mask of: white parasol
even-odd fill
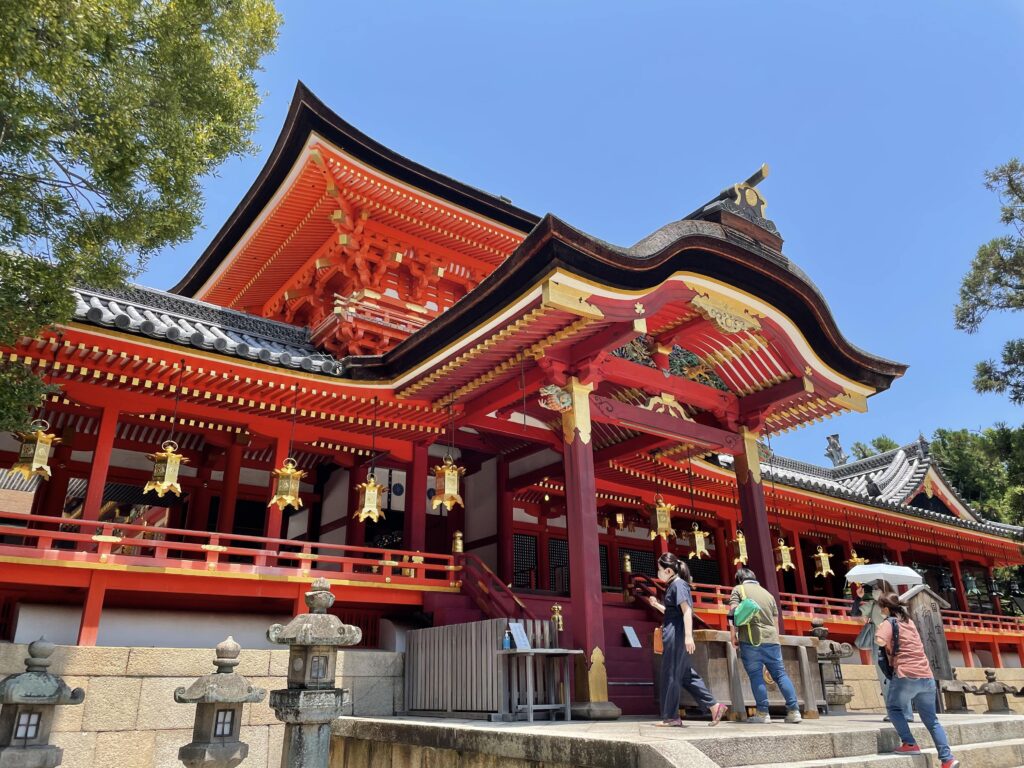
[[[846,572],[846,582],[865,584],[882,580],[893,586],[908,585],[915,585],[923,582],[923,577],[911,568],[904,566],[888,563],[870,563],[855,566]]]

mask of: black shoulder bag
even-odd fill
[[[898,622],[894,617],[889,617],[885,620],[891,624],[893,633],[891,658],[884,647],[879,646],[878,664],[884,676],[891,681],[895,674],[895,661],[899,651],[899,633]]]

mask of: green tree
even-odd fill
[[[0,345],[9,345],[45,326],[69,320],[73,310],[69,289],[74,285],[113,286],[133,276],[156,250],[189,238],[200,220],[202,202],[199,181],[229,156],[251,152],[259,95],[254,76],[262,56],[273,49],[280,18],[269,0],[1,0],[0,27]],[[0,430],[24,426],[43,392],[43,382],[22,367],[0,362]]]
[[[1024,428],[1012,428],[1002,423],[981,431],[937,429],[930,444],[931,454],[964,498],[985,517],[1019,525],[1024,523]]]
[[[1024,309],[1024,164],[1016,158],[986,173],[986,187],[998,194],[1001,204],[1001,222],[1012,229],[1012,233],[993,239],[979,248],[961,285],[959,302],[955,309],[956,328],[975,333],[991,311]],[[1014,404],[1024,404],[1024,338],[1005,342],[1000,361],[986,360],[976,364],[974,386],[977,391],[1007,393]]]
[[[870,445],[859,441],[853,443],[851,450],[855,460],[858,460],[899,448],[899,443],[885,435],[880,435],[870,441]]]

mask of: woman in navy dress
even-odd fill
[[[679,716],[679,707],[681,688],[685,688],[699,705],[711,713],[711,726],[717,725],[728,710],[727,705],[716,702],[703,680],[692,665],[691,654],[695,652],[695,644],[693,638],[693,608],[690,584],[691,577],[686,563],[670,553],[665,553],[658,559],[658,578],[667,583],[664,604],[651,595],[650,604],[664,614],[662,630],[663,651],[661,671],[661,726],[682,726],[683,722]]]

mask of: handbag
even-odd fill
[[[663,654],[664,650],[663,645],[662,627],[655,627],[653,634],[653,642],[652,640],[653,653],[659,655]]]
[[[875,638],[876,632],[875,626],[869,619],[862,627],[854,642],[855,647],[861,650],[871,651],[876,648]]]

